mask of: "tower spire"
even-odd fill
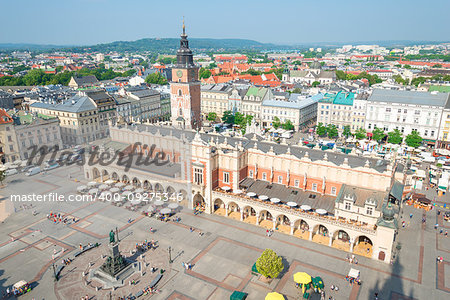
[[[183,26],[182,24],[183,35],[185,35],[185,24],[184,15],[183,18]]]

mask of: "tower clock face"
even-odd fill
[[[181,70],[178,70],[176,74],[177,74],[178,77],[182,77],[183,74]]]

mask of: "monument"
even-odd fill
[[[132,275],[136,272],[142,272],[141,263],[137,262],[131,261],[120,254],[119,247],[120,242],[117,227],[115,231],[111,230],[109,234],[109,242],[108,246],[109,250],[109,255],[104,263],[99,268],[91,270],[88,277],[93,280],[99,281],[103,284],[103,288],[114,288],[124,286],[124,280]]]

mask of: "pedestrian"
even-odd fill
[[[444,235],[445,235],[446,238],[448,236],[448,232],[446,230]]]
[[[374,296],[375,300],[378,300],[378,293],[376,292],[375,291]]]
[[[443,229],[441,227],[440,232],[441,236],[443,233]]]
[[[410,219],[412,219],[413,215],[414,214],[410,213]]]
[[[436,224],[434,225],[435,229],[436,231],[437,229],[439,225],[440,224]]]

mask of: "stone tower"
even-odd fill
[[[177,64],[172,70],[172,82],[170,83],[171,95],[171,120],[173,125],[176,126],[189,129],[196,129],[201,127],[201,94],[199,76],[198,72],[199,68],[194,64],[192,51],[190,50],[185,29],[184,20],[183,23],[183,29],[180,41],[180,47],[177,52]]]

